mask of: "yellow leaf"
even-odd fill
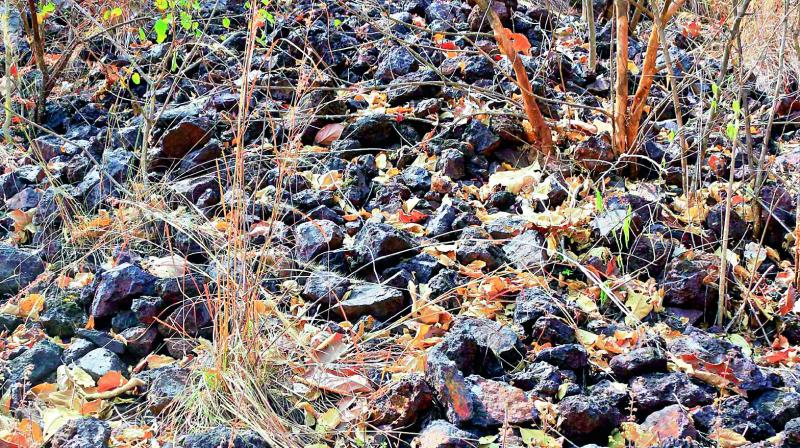
[[[38,294],[31,294],[20,300],[19,305],[19,313],[20,317],[37,317],[40,312],[42,311],[45,299],[44,295]]]

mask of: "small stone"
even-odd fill
[[[125,263],[101,274],[94,296],[91,308],[92,315],[97,318],[109,317],[126,308],[130,305],[132,299],[144,295],[154,295],[156,278],[136,265]]]
[[[96,381],[105,374],[111,371],[121,372],[124,376],[127,372],[127,368],[118,356],[110,350],[103,348],[98,348],[91,351],[79,359],[75,364],[90,375]]]
[[[205,302],[199,301],[186,301],[176,309],[165,319],[163,324],[158,325],[159,333],[165,336],[169,336],[176,332],[194,337],[210,334],[212,328],[213,322]]]
[[[307,279],[301,296],[307,301],[312,302],[320,301],[326,304],[335,304],[342,300],[350,285],[350,280],[331,271],[315,271]]]
[[[437,161],[436,168],[441,174],[448,177],[452,180],[459,180],[465,177],[466,171],[466,162],[464,154],[460,150],[453,148],[448,148],[443,151]]]
[[[337,304],[332,305],[333,311],[350,321],[354,322],[363,316],[369,315],[379,320],[383,321],[399,315],[405,306],[405,296],[401,290],[370,283],[353,286],[345,300]]]
[[[88,340],[98,347],[107,349],[117,354],[121,354],[125,352],[125,347],[123,343],[116,339],[115,339],[108,334],[98,330],[92,330],[81,328],[76,331],[76,336]]]
[[[63,360],[66,365],[68,365],[76,361],[98,347],[90,341],[80,338],[74,338],[69,346],[63,351]]]
[[[370,403],[369,413],[371,423],[377,426],[386,426],[390,428],[400,428],[412,426],[421,415],[428,411],[433,404],[433,394],[429,386],[420,374],[411,374],[390,385],[388,390],[378,396],[375,400]]]
[[[154,327],[143,327],[139,326],[126,329],[119,335],[127,341],[126,348],[126,352],[138,357],[143,357],[153,352],[155,348],[156,340],[158,336],[158,330]]]
[[[775,429],[741,396],[732,396],[722,400],[716,405],[705,406],[694,411],[692,417],[698,430],[705,432],[710,432],[717,428],[724,428],[744,436],[748,441],[759,442],[775,435]]]
[[[791,392],[776,390],[770,390],[765,392],[752,402],[752,407],[768,422],[777,430],[781,430],[789,421],[800,417],[800,394],[795,392]]]
[[[48,444],[52,448],[107,448],[109,439],[111,434],[111,429],[107,422],[92,417],[84,417],[70,420],[58,430]]]
[[[654,347],[644,347],[631,350],[630,352],[614,356],[609,363],[609,366],[618,380],[625,381],[632,377],[643,374],[653,372],[666,372],[667,366],[667,359],[664,352]]]
[[[411,250],[414,246],[413,240],[403,232],[387,224],[368,221],[356,235],[353,246],[354,260],[359,267],[372,264],[383,266],[388,266],[398,258],[412,256],[416,252]]]
[[[147,393],[147,403],[148,409],[152,414],[157,415],[161,414],[174,400],[178,396],[182,394],[187,384],[190,372],[186,369],[176,368],[167,368],[160,373],[149,385]]]
[[[693,422],[680,405],[675,404],[666,407],[649,415],[642,424],[642,429],[649,433],[654,435],[660,441],[672,438],[677,439],[694,438],[698,437],[698,433],[694,426]]]
[[[210,430],[185,436],[180,440],[177,446],[181,448],[218,448],[222,447],[229,448],[270,448],[269,444],[255,432],[250,430],[240,430],[232,431],[229,427],[219,426]]]
[[[297,226],[295,230],[296,252],[299,260],[307,263],[323,253],[341,248],[344,240],[344,233],[339,226],[333,222],[326,220],[314,220],[314,221],[303,223]]]
[[[535,406],[535,399],[520,389],[501,382],[483,378],[477,375],[471,375],[465,378],[469,396],[463,397],[470,408],[468,413],[459,411],[457,424],[467,424],[482,427],[493,427],[500,426],[506,423],[514,425],[530,424],[538,418],[538,412]]]
[[[62,364],[61,359],[62,349],[57,345],[50,341],[45,339],[36,343],[35,345],[20,355],[8,362],[2,372],[3,380],[3,389],[7,390],[13,386],[18,385],[24,382],[27,387],[35,386],[47,379]]]
[[[560,416],[560,430],[568,439],[582,442],[606,439],[612,430],[618,427],[623,418],[618,410],[602,402],[583,395],[575,395],[564,398],[558,405]]]
[[[45,269],[45,265],[39,257],[31,253],[16,248],[6,244],[0,244],[0,295],[14,295],[31,284]]]
[[[686,407],[692,407],[711,403],[714,399],[716,392],[713,387],[702,383],[695,383],[685,373],[651,373],[631,379],[629,385],[632,399],[639,412],[643,414],[649,414],[672,404],[679,404]]]
[[[477,440],[478,436],[464,430],[459,429],[450,423],[444,420],[435,420],[426,426],[415,440],[417,448],[472,448],[476,445],[472,441]]]
[[[554,316],[543,316],[536,321],[531,331],[531,340],[541,345],[548,343],[555,345],[570,344],[575,342],[575,333],[574,329],[558,318]]]
[[[547,362],[563,369],[574,370],[579,370],[584,369],[589,366],[588,354],[585,348],[579,344],[566,344],[559,346],[546,348],[540,351],[537,355],[535,361],[540,361]]]
[[[544,264],[548,259],[545,249],[545,242],[537,230],[527,230],[522,233],[514,237],[503,246],[503,250],[507,259],[517,268],[523,270],[534,270]]]
[[[135,314],[138,321],[147,324],[153,323],[164,307],[164,301],[160,297],[144,296],[132,300],[131,309]]]

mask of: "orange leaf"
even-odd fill
[[[526,36],[522,34],[513,32],[507,28],[503,28],[505,35],[504,37],[509,40],[512,44],[513,48],[516,52],[520,52],[527,55],[530,55],[530,51],[531,45]]]
[[[57,388],[56,384],[52,383],[42,383],[32,387],[31,390],[34,394],[38,395],[55,392]]]
[[[80,413],[83,415],[87,415],[96,413],[100,410],[102,403],[102,399],[97,399],[99,400],[94,400],[86,403],[81,406]]]
[[[331,144],[340,137],[344,129],[344,125],[340,123],[336,123],[323,126],[316,134],[314,140],[317,145],[327,146]]]
[[[30,436],[30,440],[31,439],[38,444],[42,443],[43,439],[43,435],[41,427],[34,421],[26,418],[20,421],[18,425],[18,430],[22,433]]]
[[[401,223],[419,223],[425,220],[429,216],[417,210],[412,210],[409,214],[402,211],[399,212],[398,218]]]
[[[43,308],[45,297],[40,294],[31,294],[20,300],[19,307],[20,314],[23,316],[28,316],[32,314],[38,314]]]
[[[100,378],[97,383],[98,392],[104,392],[108,391],[113,390],[123,385],[126,381],[119,371],[109,371]]]
[[[781,298],[778,311],[781,316],[787,315],[794,307],[796,299],[796,291],[794,286],[790,286],[783,297]]]

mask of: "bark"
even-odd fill
[[[614,150],[617,155],[625,153],[627,146],[626,127],[626,116],[628,101],[628,6],[627,0],[615,0],[616,18],[617,22],[616,39],[616,86],[615,90],[616,100],[614,123],[614,143],[615,141]]]

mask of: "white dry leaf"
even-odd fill
[[[497,172],[491,175],[489,179],[489,189],[494,190],[497,186],[501,186],[511,193],[517,194],[524,189],[531,190],[535,185],[539,184],[542,179],[543,174],[538,164],[534,163],[528,167],[516,170]]]
[[[59,432],[63,426],[73,419],[80,418],[82,417],[80,413],[71,409],[64,407],[48,407],[43,410],[41,415],[43,424],[42,428],[45,441]]]
[[[85,388],[94,387],[95,383],[94,379],[85,371],[76,365],[72,365],[67,372],[70,379],[74,384],[80,387]]]
[[[149,257],[144,264],[148,272],[159,278],[170,278],[181,277],[185,275],[189,272],[189,261],[182,257],[177,255],[170,255],[172,256],[156,257]]]
[[[766,259],[767,255],[766,249],[755,242],[748,242],[745,247],[744,254],[746,268],[751,272],[755,272]]]

